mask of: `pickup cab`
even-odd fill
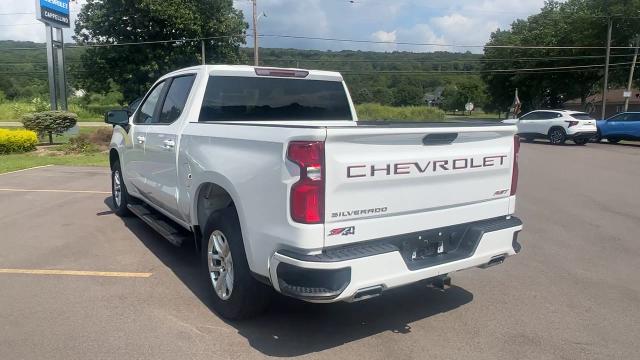
[[[175,245],[193,242],[202,259],[202,272],[210,285],[212,308],[226,319],[253,317],[265,309],[272,291],[310,302],[358,301],[379,295],[385,290],[420,281],[443,287],[451,282],[447,275],[466,268],[495,266],[521,250],[516,237],[523,223],[514,216],[518,171],[519,140],[514,125],[495,123],[392,123],[359,121],[343,77],[336,72],[242,66],[206,65],[177,70],[156,81],[133,113],[122,110],[108,111],[104,121],[115,126],[110,146],[113,207],[119,216],[135,214]]]

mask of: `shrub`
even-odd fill
[[[103,147],[108,148],[109,144],[110,144],[113,133],[113,129],[110,127],[102,127],[89,134],[89,138],[90,142],[99,146]]]
[[[87,153],[92,153],[107,150],[112,136],[112,130],[109,128],[100,128],[95,131],[90,133],[82,133],[75,137],[70,138],[68,143],[61,146],[58,148],[68,154]]]
[[[371,103],[356,105],[359,120],[376,120],[399,121],[412,121],[416,122],[431,121],[440,121],[444,119],[445,115],[443,111],[436,108],[424,106],[416,106],[394,107]]]
[[[49,139],[49,143],[53,144],[53,134],[59,135],[70,129],[76,125],[78,119],[76,114],[63,111],[45,111],[24,115],[22,118],[23,125],[26,129],[35,131],[41,137],[48,133]]]
[[[38,142],[36,133],[28,130],[16,130],[0,129],[0,154],[5,154],[30,151],[35,150],[37,142]]]
[[[73,153],[87,153],[98,152],[99,148],[89,140],[89,134],[80,134],[80,135],[70,138],[68,144],[61,145],[59,149],[63,151],[68,154]]]

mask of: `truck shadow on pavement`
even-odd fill
[[[398,334],[406,334],[412,331],[411,323],[436,315],[453,310],[472,301],[473,294],[461,288],[453,286],[444,291],[432,288],[422,284],[416,284],[385,292],[382,296],[358,303],[312,304],[275,294],[268,312],[258,318],[239,322],[225,322],[236,329],[238,334],[246,338],[253,348],[265,355],[280,357],[298,356],[330,349],[350,342],[388,331]],[[152,253],[180,279],[196,297],[212,311],[211,301],[213,294],[200,267],[200,260],[192,244],[178,248],[170,244],[139,219],[132,217],[121,219],[124,223]],[[111,197],[105,199],[105,204],[112,210]],[[100,216],[108,213],[101,212]]]

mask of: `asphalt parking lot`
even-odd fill
[[[517,213],[526,225],[520,236],[523,251],[500,266],[484,270],[474,269],[452,275],[454,286],[444,292],[416,285],[396,290],[369,301],[353,304],[312,305],[278,297],[266,316],[241,323],[226,323],[208,309],[209,290],[199,274],[198,259],[191,248],[175,248],[134,217],[124,220],[111,213],[109,172],[104,168],[44,167],[0,176],[0,359],[250,359],[270,356],[343,359],[631,359],[639,357],[640,335],[640,145],[594,144],[556,147],[543,143],[522,144]]]

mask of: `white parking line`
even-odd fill
[[[52,189],[22,189],[4,188],[0,188],[0,191],[13,192],[43,192],[66,193],[77,193],[100,194],[111,194],[111,192],[104,191],[82,190],[74,190]]]
[[[24,169],[17,170],[3,173],[0,174],[0,176],[10,174],[27,171],[30,170],[42,168],[53,166],[52,164],[48,164],[50,165],[45,165],[32,167]]]
[[[153,273],[133,272],[116,272],[94,271],[61,270],[41,269],[0,269],[0,274],[19,274],[42,275],[59,275],[82,276],[114,277],[143,278],[149,278]]]

